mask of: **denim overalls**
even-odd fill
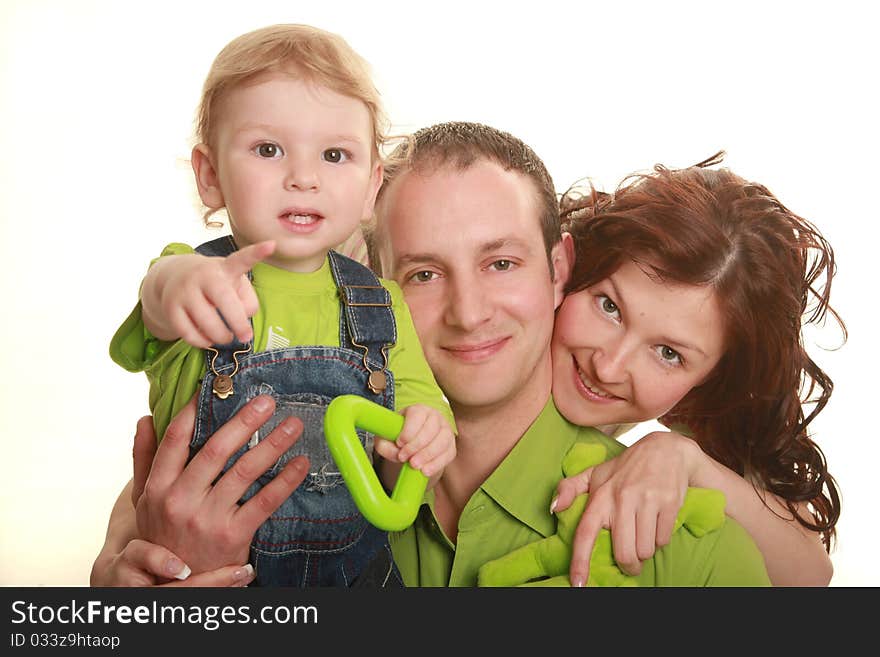
[[[402,586],[402,581],[391,556],[387,534],[370,524],[358,510],[330,454],[322,431],[325,408],[338,395],[357,394],[394,410],[393,374],[387,370],[387,349],[396,342],[396,327],[388,292],[368,268],[331,250],[329,264],[341,298],[339,347],[320,346],[288,347],[253,353],[253,340],[246,344],[236,341],[206,350],[207,369],[200,388],[196,426],[191,445],[191,455],[246,402],[259,394],[270,394],[277,404],[274,416],[225,464],[224,471],[252,446],[267,436],[284,418],[294,414],[302,420],[305,429],[299,440],[247,490],[240,501],[248,500],[298,454],[308,454],[311,469],[305,480],[257,531],[251,544],[250,559],[256,571],[255,584],[263,586]],[[237,249],[230,235],[200,245],[195,251],[203,255],[225,256]],[[368,454],[372,453],[373,435],[357,431]]]

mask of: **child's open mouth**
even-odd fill
[[[300,210],[294,210],[281,213],[279,219],[284,227],[288,230],[295,232],[306,232],[315,228],[323,218],[323,216],[315,212]]]

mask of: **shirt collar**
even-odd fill
[[[291,272],[263,262],[256,263],[253,268],[253,276],[254,284],[262,288],[271,288],[280,289],[286,292],[304,296],[323,293],[330,286],[335,294],[335,286],[329,264],[329,260],[326,256],[321,266],[313,272]]]
[[[539,416],[502,462],[483,484],[481,488],[511,515],[546,537],[556,533],[556,518],[548,511],[558,483],[563,478],[562,467],[563,457],[577,438],[578,428],[560,416],[551,397]]]

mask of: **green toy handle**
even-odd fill
[[[428,479],[423,473],[404,464],[396,482],[390,499],[385,493],[356,433],[356,427],[389,440],[396,440],[404,424],[403,416],[357,395],[342,395],[333,399],[327,409],[324,421],[324,431],[331,454],[339,469],[358,508],[371,524],[386,531],[400,531],[411,525],[415,519],[426,489]]]

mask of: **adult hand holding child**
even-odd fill
[[[246,565],[250,543],[255,531],[304,479],[308,470],[308,459],[303,455],[292,459],[272,481],[243,505],[237,503],[247,487],[299,438],[303,426],[298,418],[288,418],[213,484],[228,459],[274,412],[274,400],[262,394],[252,400],[211,438],[188,464],[189,444],[195,420],[195,403],[191,403],[172,421],[158,450],[151,417],[146,416],[139,421],[134,449],[134,477],[116,503],[135,506],[136,527],[111,520],[105,549],[95,562],[91,580],[92,586],[142,586],[155,584],[201,586],[244,586],[253,579],[253,569]],[[121,542],[111,538],[126,532],[130,538],[118,554],[106,548]]]

